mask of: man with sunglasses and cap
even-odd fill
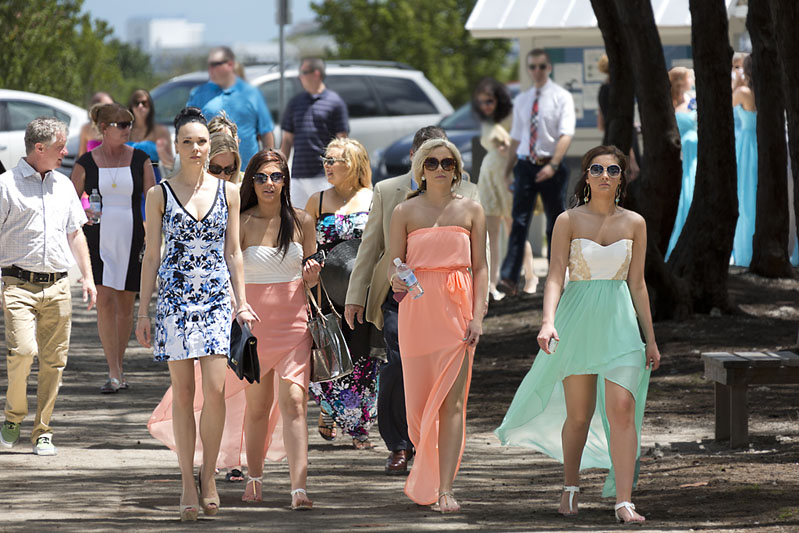
[[[284,110],[281,123],[281,151],[288,159],[294,149],[291,173],[291,197],[293,205],[304,206],[313,194],[328,186],[320,156],[324,155],[327,145],[335,138],[343,138],[348,136],[349,128],[348,106],[337,93],[328,88],[324,82],[326,73],[325,63],[321,58],[309,57],[301,60],[299,78],[304,90],[291,99]]]
[[[512,187],[513,192],[512,223],[508,243],[507,253],[502,265],[497,290],[510,295],[516,294],[523,260],[524,245],[528,236],[533,210],[538,195],[541,195],[547,220],[546,233],[549,242],[555,221],[565,206],[565,190],[568,183],[568,171],[563,162],[575,131],[576,121],[574,103],[570,93],[549,78],[553,66],[545,49],[533,49],[526,55],[526,65],[533,84],[530,89],[519,94],[514,101],[513,121],[509,153],[517,155],[509,157],[506,169],[506,180],[511,184],[511,171],[514,176]]]
[[[274,148],[273,121],[262,94],[257,89],[237,76],[235,70],[235,57],[231,49],[225,46],[211,48],[208,58],[209,81],[194,88],[185,107],[199,107],[206,117],[214,117],[224,111],[238,127],[239,151],[241,158],[241,170],[244,170],[251,157],[260,149],[258,144],[260,140],[263,149]]]
[[[402,475],[407,473],[408,461],[414,456],[413,446],[408,435],[405,407],[405,397],[402,368],[398,340],[398,304],[388,283],[387,270],[394,256],[387,249],[391,216],[395,207],[407,198],[408,193],[418,188],[411,170],[406,174],[381,181],[374,188],[372,205],[350,279],[345,302],[345,318],[349,326],[354,328],[355,320],[363,324],[364,317],[382,331],[386,347],[387,362],[382,365],[379,372],[378,413],[380,434],[391,453],[386,461],[385,470],[386,475]],[[444,130],[437,126],[427,126],[416,132],[410,152],[411,158],[417,149],[427,140],[437,138],[447,139]],[[456,190],[459,195],[479,201],[476,185],[462,179]]]
[[[88,220],[70,179],[56,171],[66,153],[67,125],[53,117],[41,117],[29,122],[25,132],[26,157],[20,159],[18,165],[0,176],[0,265],[2,269],[2,305],[4,314],[8,383],[5,406],[5,420],[0,429],[0,445],[11,449],[19,439],[21,424],[28,413],[27,384],[34,357],[38,358],[37,407],[31,437],[34,455],[56,455],[50,423],[68,353],[71,325],[71,291],[67,271],[77,261],[82,277],[83,298],[90,310],[95,303],[97,292],[94,283],[87,244],[81,228]]]

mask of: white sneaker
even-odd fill
[[[33,447],[33,453],[37,455],[44,456],[52,456],[57,454],[57,449],[52,443],[52,434],[43,434],[37,438],[36,442]]]

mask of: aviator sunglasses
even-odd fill
[[[600,164],[595,163],[589,166],[587,170],[589,174],[593,177],[601,177],[606,170],[609,178],[618,178],[621,174],[622,170],[620,166],[616,164],[612,164],[606,167]]]
[[[253,179],[256,183],[261,184],[265,184],[269,180],[271,180],[273,184],[278,184],[283,183],[284,179],[284,174],[280,172],[274,172],[270,174],[262,173],[257,173],[253,175]]]
[[[434,157],[429,157],[424,160],[423,165],[426,170],[430,171],[434,171],[438,169],[440,164],[441,169],[445,171],[451,171],[455,168],[456,164],[456,160],[453,158],[446,158],[439,160]]]
[[[220,174],[224,174],[228,176],[232,176],[237,170],[235,165],[231,165],[226,167],[223,167],[217,164],[209,164],[208,169],[209,173],[216,175]]]
[[[321,156],[320,158],[324,166],[331,166],[338,162],[346,163],[346,159],[340,158],[327,157]]]

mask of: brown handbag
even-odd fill
[[[335,380],[350,374],[353,370],[353,363],[341,327],[341,316],[335,309],[320,278],[319,285],[330,307],[330,313],[324,314],[309,288],[305,286],[307,304],[308,326],[314,342],[311,354],[311,382],[322,382]]]

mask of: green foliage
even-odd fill
[[[339,46],[335,59],[365,59],[398,61],[406,63],[422,71],[456,107],[470,99],[472,90],[477,81],[484,76],[493,76],[505,81],[507,76],[506,59],[511,43],[506,40],[480,40],[472,38],[464,27],[476,0],[326,0],[311,4],[323,29],[335,38]]]
[[[85,105],[92,93],[101,90],[109,92],[121,102],[126,102],[131,91],[138,87],[152,87],[153,77],[148,56],[133,47],[110,38],[112,31],[105,21],[94,19],[82,11],[82,0],[3,0],[0,6],[0,87],[38,93],[56,97],[80,105]]]

